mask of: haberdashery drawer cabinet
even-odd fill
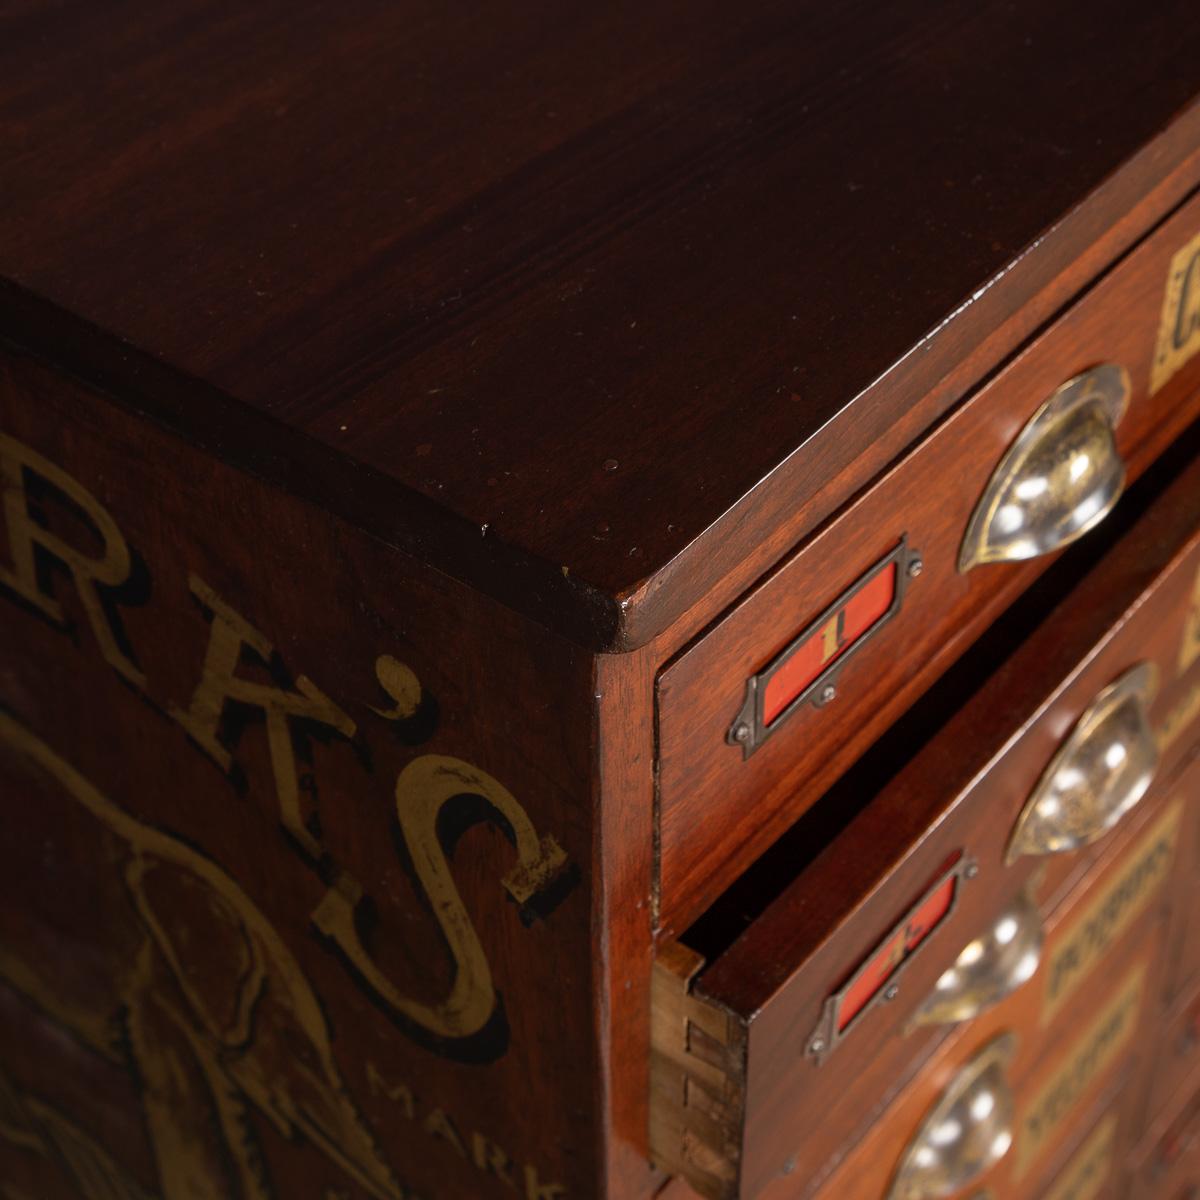
[[[14,0],[0,8],[0,1198],[28,1200],[1107,1200],[1182,1195],[1195,1186],[1200,1064],[1200,24],[1189,4],[1097,2],[499,4]]]
[[[1196,867],[1194,821],[1181,794],[1112,884],[1087,884],[1108,905],[1106,937],[1060,955],[1052,935],[1042,951],[1042,913],[1154,791],[1153,779],[1171,776],[1200,737],[1189,658],[1200,557],[1200,465],[1186,470],[1024,641],[1006,662],[836,838],[744,927],[723,926],[728,947],[709,956],[683,942],[664,948],[656,968],[656,1149],[709,1196],[805,1195],[845,1144],[849,1145],[946,1025],[973,1019],[974,1034],[1010,1033],[1003,1008],[979,1017],[1009,991],[1042,997],[1034,1010],[1079,1025],[1097,993],[1089,986],[1068,1003],[1115,934],[1169,877],[1177,843],[1185,856],[1185,884],[1177,888],[1181,920],[1186,914]],[[829,1195],[884,1193],[889,1158],[863,1142],[860,1155],[881,1178],[855,1192],[841,1180]],[[797,1136],[820,1126],[822,1137]]]

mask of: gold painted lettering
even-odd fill
[[[268,639],[215,594],[204,582],[194,575],[189,578],[190,589],[212,616],[211,631],[201,678],[186,709],[170,703],[168,712],[188,733],[198,746],[228,773],[233,765],[232,755],[218,738],[219,725],[227,703],[234,702],[258,708],[265,713],[269,750],[283,825],[308,854],[319,859],[323,849],[303,820],[290,720],[303,719],[332,728],[347,738],[355,736],[356,724],[304,675],[295,679],[295,690],[253,682],[236,675],[244,649],[249,649],[267,665],[275,652]]]
[[[459,1126],[443,1108],[434,1107],[420,1120],[419,1126],[427,1136],[447,1146],[455,1155],[468,1161],[481,1173],[499,1180],[518,1194],[523,1192],[527,1200],[556,1200],[567,1195],[566,1190],[561,1184],[542,1182],[542,1177],[534,1165],[525,1165],[517,1178],[517,1164],[512,1157],[499,1143],[476,1131],[471,1132],[469,1142],[460,1133]],[[389,1082],[375,1066],[369,1063],[367,1069],[368,1082],[373,1094],[384,1095],[402,1102],[406,1117],[413,1118],[420,1104],[415,1092],[406,1084]]]
[[[1155,393],[1194,356],[1200,346],[1200,236],[1196,236],[1174,255],[1169,266],[1151,372],[1151,394]]]
[[[0,583],[60,626],[66,619],[59,601],[39,584],[36,557],[38,548],[67,569],[105,661],[125,679],[139,689],[145,688],[145,675],[122,648],[120,624],[108,614],[97,588],[116,588],[128,582],[132,568],[132,553],[109,512],[67,473],[10,436],[0,433],[0,485],[3,489],[3,513],[13,568],[0,567]],[[32,516],[26,484],[26,473],[41,477],[82,513],[104,545],[99,555],[90,555],[57,537]]]
[[[1135,1034],[1144,988],[1146,968],[1144,961],[1130,971],[1111,999],[1075,1040],[1058,1067],[1033,1097],[1021,1117],[1017,1151],[1016,1178],[1022,1179],[1048,1146],[1051,1136],[1080,1105],[1092,1084],[1114,1063]]]
[[[1045,979],[1041,1022],[1044,1026],[1056,1015],[1103,961],[1107,952],[1161,892],[1165,886],[1173,860],[1182,816],[1182,802],[1176,800],[1126,854],[1117,874],[1110,877],[1071,920],[1041,973]]]
[[[1112,1178],[1112,1162],[1117,1124],[1117,1118],[1109,1114],[1092,1132],[1074,1156],[1050,1192],[1046,1194],[1045,1200],[1093,1200],[1107,1181]]]
[[[56,1109],[33,1095],[19,1090],[0,1069],[0,1139],[43,1157],[55,1165],[80,1200],[151,1200],[150,1195],[112,1158],[104,1147]],[[29,1195],[0,1185],[0,1196],[13,1200]]]
[[[502,1148],[475,1131],[472,1135],[472,1158],[477,1168],[482,1172],[492,1174],[510,1187],[515,1186],[511,1173],[511,1161]]]
[[[416,1113],[416,1099],[411,1089],[404,1083],[391,1084],[383,1078],[374,1063],[369,1063],[367,1069],[367,1080],[373,1094],[382,1095],[400,1105],[407,1119],[414,1120]]]
[[[1200,570],[1198,570],[1193,586],[1189,610],[1185,623],[1184,632],[1179,652],[1177,668],[1179,674],[1183,674],[1200,655]]]
[[[1160,727],[1155,730],[1155,736],[1160,754],[1165,753],[1200,715],[1200,683],[1189,688],[1179,702],[1166,715]]]
[[[822,663],[826,663],[836,655],[840,647],[840,629],[843,615],[839,612],[821,628],[822,650]]]
[[[557,1198],[566,1196],[566,1189],[559,1184],[549,1183],[541,1183],[537,1169],[532,1166],[527,1165],[524,1172],[525,1184],[525,1200],[557,1200]]]
[[[463,1159],[467,1158],[466,1149],[452,1119],[440,1108],[434,1108],[427,1116],[423,1124],[424,1131],[432,1137],[444,1141]]]
[[[456,974],[449,996],[435,1007],[402,995],[373,962],[359,935],[354,913],[363,893],[357,882],[343,872],[311,915],[315,927],[341,950],[351,965],[390,1010],[435,1035],[448,1038],[466,1038],[480,1031],[492,1016],[496,996],[488,960],[458,890],[436,829],[442,808],[458,795],[483,797],[508,826],[517,854],[517,864],[500,883],[518,904],[524,904],[546,889],[566,866],[566,855],[551,836],[540,839],[523,807],[496,779],[458,759],[427,754],[413,761],[401,773],[396,784],[396,812],[419,879],[453,956]]]
[[[142,1086],[145,1122],[158,1168],[161,1195],[172,1199],[202,1195],[264,1200],[270,1187],[247,1117],[254,1109],[286,1138],[303,1137],[377,1200],[407,1200],[340,1076],[323,1007],[299,964],[270,921],[219,864],[170,834],[141,821],[108,798],[23,725],[0,710],[0,747],[15,751],[60,786],[67,797],[95,819],[113,844],[99,859],[121,873],[140,938],[131,945],[121,984],[126,1050]],[[222,990],[202,986],[187,951],[210,936],[213,944],[232,950],[222,971],[210,959],[206,980]],[[5,958],[0,958],[0,975],[12,980]],[[191,897],[185,906],[169,902]],[[195,924],[181,920],[187,911]]]

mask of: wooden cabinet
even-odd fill
[[[1200,374],[1186,370],[1155,391],[1152,384],[1159,313],[1153,300],[1179,247],[1200,234],[1200,201],[1191,202],[1137,249],[866,492],[668,665],[658,681],[659,707],[661,866],[665,921],[682,927],[812,804],[877,735],[909,705],[1047,565],[1052,553],[962,570],[961,559],[974,534],[971,525],[1011,444],[1057,391],[1074,378],[1081,393],[1108,394],[1122,409],[1113,429],[1127,479],[1138,476],[1198,412]],[[739,829],[739,845],[728,846],[728,828]]]
[[[1194,674],[1179,671],[1179,647],[1187,635],[1200,563],[1200,468],[1187,470],[977,692],[824,850],[710,961],[684,942],[661,956],[656,970],[658,1153],[712,1196],[805,1195],[845,1144],[852,1144],[945,1030],[941,1027],[986,1011],[1003,995],[996,973],[1037,1013],[1079,1025],[1097,996],[1087,981],[1127,925],[1177,892],[1183,915],[1194,871],[1194,821],[1183,786],[1116,867],[1113,881],[1076,885],[1098,895],[1060,948],[1054,934],[1033,936],[1043,912],[1145,805],[1155,810],[1166,783],[1193,751],[1200,729],[1190,715]],[[975,1043],[1010,1029],[1001,1007],[970,1022]],[[860,1144],[874,1181],[861,1194],[886,1186],[889,1156]],[[1165,985],[1147,983],[1147,1011],[1156,1011]],[[1173,883],[1177,847],[1187,863],[1182,882]],[[1112,699],[1132,679],[1149,690]],[[1029,817],[1055,809],[1032,834]],[[709,1046],[713,1036],[725,1046],[718,1064]],[[1010,1028],[1021,1032],[1038,1019],[1021,1017]],[[918,1089],[910,1103],[920,1110],[928,1098]],[[693,1026],[707,1035],[693,1049]]]
[[[1012,1101],[955,1200],[1174,1194],[1191,1186],[1200,918],[1200,759],[1200,26],[1187,3],[818,3],[498,4],[13,0],[0,11],[0,1193],[7,1200],[672,1200],[687,1196],[886,1198],[930,1113]]]

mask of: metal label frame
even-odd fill
[[[909,548],[905,534],[895,548],[873,565],[817,617],[812,621],[763,669],[747,681],[744,702],[726,734],[726,743],[743,748],[743,759],[747,759],[807,703],[821,709],[837,695],[834,685],[843,667],[900,611],[909,582],[921,572],[921,560],[916,550]],[[894,563],[895,583],[891,604],[876,620],[840,653],[769,723],[764,719],[764,700],[768,684],[796,653],[814,637],[852,601],[857,594]]]
[[[808,1038],[807,1051],[819,1066],[853,1031],[867,1014],[883,1003],[896,997],[896,982],[933,935],[949,921],[957,909],[963,884],[978,875],[978,864],[969,854],[961,851],[935,878],[875,945],[849,977],[824,1003],[819,1021]],[[949,905],[940,918],[897,963],[892,971],[881,980],[877,988],[840,1030],[838,1016],[847,997],[893,939],[904,930],[919,911],[951,878],[956,881]]]

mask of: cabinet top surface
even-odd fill
[[[262,1],[248,5],[13,0],[0,6],[0,313],[11,328],[36,307],[43,326],[61,321],[81,373],[100,344],[164,365],[159,410],[221,452],[252,426],[309,450],[320,467],[288,484],[319,499],[369,480],[422,538],[460,547],[443,555],[539,564],[562,593],[553,603],[593,608],[600,643],[618,640],[610,625],[675,588],[674,614],[689,604],[688,561],[724,517],[726,539],[753,541],[762,531],[728,516],[802,449],[817,452],[787,482],[796,504],[902,417],[923,379],[892,389],[889,372],[962,335],[960,317],[1051,241],[1058,223],[1166,129],[1200,89],[1200,25],[1190,4],[1026,0],[889,4],[765,0],[587,4]]]

